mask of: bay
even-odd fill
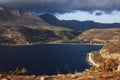
[[[28,69],[30,72],[30,74],[43,75],[52,75],[60,73],[62,74],[73,73],[77,71],[77,72],[81,72],[85,70],[86,69],[90,68],[90,66],[86,60],[87,56],[88,53],[90,52],[99,50],[99,49],[103,47],[100,45],[93,45],[75,44],[40,44],[40,45],[22,46],[0,46],[0,69],[7,72],[10,70],[15,70],[17,68],[21,69],[24,68]]]

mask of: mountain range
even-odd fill
[[[0,45],[22,45],[26,44],[41,43],[45,43],[50,41],[59,40],[64,40],[73,39],[77,34],[78,36],[78,32],[75,31],[71,29],[62,27],[59,26],[59,27],[54,26],[47,23],[42,19],[39,17],[34,16],[29,13],[25,12],[23,12],[9,8],[1,6],[0,7]]]
[[[57,43],[70,42],[74,40],[80,43],[82,38],[77,38],[82,36],[85,37],[82,33],[86,32],[88,29],[98,28],[119,28],[120,27],[120,23],[106,24],[98,23],[91,21],[86,21],[82,22],[74,20],[60,20],[58,19],[54,16],[50,14],[45,14],[38,16],[34,16],[30,13],[26,12],[24,12],[17,10],[6,7],[0,6],[0,45],[29,45],[41,43]],[[102,33],[101,29],[100,29],[100,33],[96,33],[94,34],[99,35]],[[90,34],[86,36],[89,36],[89,37],[93,35],[94,36],[91,32]],[[109,31],[108,29],[104,29],[109,32]],[[115,33],[117,29],[114,31]],[[102,34],[103,35],[107,33]],[[99,30],[97,31],[99,32]],[[98,36],[100,37],[102,36]],[[89,34],[89,31],[88,32]]]
[[[105,23],[107,24],[103,23],[99,23],[91,21],[84,21],[70,20],[61,20],[57,19],[54,15],[50,14],[47,13],[47,14],[40,15],[39,17],[41,18],[46,22],[52,25],[56,26],[60,26],[73,29],[76,30],[83,31],[88,29],[97,28],[119,28],[120,27],[120,23],[115,23],[109,24]]]

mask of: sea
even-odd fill
[[[21,46],[0,46],[0,71],[8,72],[17,68],[22,69],[22,68],[26,68],[31,76],[32,75],[34,74],[37,75],[48,75],[65,74],[78,72],[82,72],[91,67],[87,61],[87,54],[93,51],[96,51],[102,48],[104,46],[100,45],[96,45],[80,44],[36,44],[38,45]]]

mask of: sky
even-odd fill
[[[76,10],[78,11],[63,14],[56,13],[55,15],[58,19],[63,20],[71,20],[86,21],[92,21],[100,23],[120,23],[120,11],[116,11],[116,10],[113,11],[109,14],[108,14],[103,11],[96,10],[92,13],[86,12],[88,11],[84,11]]]
[[[120,0],[0,0],[0,5],[1,5],[5,6],[10,7],[24,11],[38,13],[36,14],[47,13],[55,14],[55,16],[61,20],[80,20],[78,21],[92,20],[96,22],[105,23],[120,23]]]

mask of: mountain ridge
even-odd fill
[[[88,29],[97,28],[116,28],[120,27],[120,23],[111,23],[113,24],[107,23],[109,24],[105,23],[107,24],[103,23],[100,23],[92,21],[84,21],[70,20],[61,20],[57,19],[54,15],[50,14],[47,13],[47,14],[40,15],[39,17],[43,19],[44,21],[52,25],[56,26],[60,26],[70,28],[76,30],[82,30],[83,31]]]
[[[73,30],[68,28],[60,27],[60,26],[58,27],[51,25],[47,23],[42,19],[36,16],[34,16],[29,13],[25,12],[20,12],[22,11],[12,9],[5,7],[0,6],[0,33],[1,31],[0,38],[0,45],[24,45],[36,43],[45,43],[50,41],[59,40],[68,40],[74,38],[77,34],[78,36],[78,32],[76,32]],[[20,39],[22,40],[19,40]]]

